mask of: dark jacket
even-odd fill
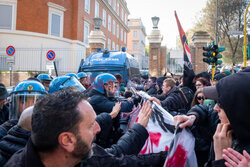
[[[7,135],[3,137],[1,141],[0,142],[0,166],[3,166],[13,154],[17,151],[21,149],[26,145],[31,133],[28,131],[24,129],[23,129],[17,125],[16,125],[9,130]]]
[[[186,111],[187,103],[185,100],[185,99],[177,86],[174,86],[171,90],[164,95],[158,95],[154,97],[159,98],[157,99],[161,100],[161,104],[163,108],[164,108],[172,114],[172,113],[174,112],[182,114],[186,114],[187,110]],[[177,115],[175,114],[173,114],[173,115]]]
[[[5,136],[6,136],[8,131],[14,126],[17,124],[18,120],[12,120],[14,119],[10,120],[9,120],[5,122],[1,125],[0,126],[0,139],[1,139]]]
[[[133,125],[131,129],[124,134],[117,142],[110,147],[105,149],[107,152],[117,156],[121,154],[125,154],[127,155],[134,154],[138,154],[145,143],[149,135],[147,130],[141,125],[137,123]],[[97,134],[95,143],[100,144],[107,144],[105,143],[109,138],[112,126],[112,121],[111,116],[107,113],[102,113],[97,116],[96,122],[97,121],[101,128],[101,133]]]
[[[163,152],[145,155],[127,155],[115,156],[106,152],[103,148],[97,145],[93,144],[93,156],[87,160],[83,161],[82,165],[80,166],[87,167],[85,166],[93,167],[93,166],[97,167],[114,166],[118,167],[121,166],[126,167],[124,166],[130,167],[132,166],[137,167],[142,166],[140,167],[151,166],[163,166],[165,159],[167,155],[167,152]],[[19,167],[44,167],[44,166],[41,161],[37,152],[34,147],[34,146],[30,139],[27,145],[23,149],[16,152],[5,165],[5,167],[14,167],[12,166]]]
[[[90,99],[89,102],[92,106],[96,113],[99,114],[103,112],[105,112],[110,113],[115,105],[116,101],[114,99],[110,98],[108,98],[104,95],[93,89],[89,92],[88,97],[89,95]],[[131,101],[123,101],[121,105],[121,108],[120,112],[131,112],[133,108],[133,102]]]
[[[241,153],[245,149],[250,154],[250,123],[249,119],[250,115],[249,111],[250,105],[249,101],[250,97],[250,67],[240,72],[227,77],[222,78],[216,85],[216,89],[218,94],[218,99],[217,101],[221,106],[224,110],[230,122],[230,126],[233,131],[233,143],[231,147],[237,151]],[[188,115],[192,114],[196,115],[195,123],[197,128],[198,127],[205,130],[200,130],[200,135],[207,139],[212,141],[212,138],[216,130],[217,124],[219,123],[219,119],[216,111],[211,112],[204,112],[200,110],[192,110],[188,112]],[[225,166],[224,164],[225,160],[221,159],[222,160],[214,160],[213,142],[211,142],[211,148],[209,160],[206,166]]]
[[[4,104],[2,109],[0,109],[0,126],[2,124],[9,119],[9,109],[6,104]]]
[[[157,92],[156,85],[154,83],[146,92],[150,95],[157,94]]]
[[[110,166],[117,167],[150,167],[163,166],[164,163],[167,155],[167,152],[154,153],[142,155],[125,155],[115,156],[106,152],[104,149],[97,145],[93,145],[93,152],[94,152],[93,156],[89,159],[82,162],[81,167],[112,167]]]

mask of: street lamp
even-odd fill
[[[101,26],[102,20],[101,18],[95,17],[97,18],[93,18],[95,29],[95,30],[99,30]]]
[[[158,29],[158,25],[160,18],[155,16],[151,18],[152,20],[153,25],[153,29]]]

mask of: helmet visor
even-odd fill
[[[17,94],[12,94],[11,99],[11,103],[10,101],[11,107],[10,112],[9,119],[18,119],[23,111],[27,108],[34,105],[38,99],[46,95],[47,94],[42,94],[39,92],[20,92]]]
[[[64,88],[69,87],[73,87],[77,88],[78,91],[82,92],[86,90],[84,86],[74,77],[71,77],[65,81],[62,85]]]

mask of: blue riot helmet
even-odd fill
[[[103,94],[105,94],[104,85],[105,84],[111,83],[115,83],[116,81],[116,79],[114,75],[107,73],[102,73],[104,74],[99,74],[98,77],[97,75],[93,84],[94,89],[99,92]]]
[[[86,73],[84,72],[81,72],[77,73],[77,75],[79,79],[83,78],[88,77]]]
[[[48,74],[42,73],[38,75],[37,78],[39,80],[42,82],[43,80],[47,80],[51,81],[52,80]]]
[[[74,78],[79,79],[77,75],[74,73],[69,73],[65,74],[65,76],[76,77]]]
[[[45,87],[48,92],[49,86],[49,85],[52,79],[51,78],[48,74],[42,73],[38,75],[37,78]]]
[[[33,80],[25,80],[23,81],[18,83],[14,88],[10,95],[10,110],[9,119],[19,119],[20,115],[21,115],[22,111],[31,106],[33,106],[38,99],[46,95],[47,93],[45,88],[40,82]]]
[[[77,90],[82,92],[86,90],[84,86],[82,86],[82,85],[75,77],[71,76],[60,76],[56,78],[50,83],[49,90],[49,94],[53,93],[62,89],[66,89],[68,87],[75,87]]]

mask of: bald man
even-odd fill
[[[13,154],[17,151],[25,147],[26,143],[27,143],[29,138],[31,134],[31,119],[33,111],[33,106],[31,106],[23,111],[21,115],[17,125],[14,126],[9,130],[7,135],[3,137],[1,141],[0,142],[0,166],[4,166],[4,165]]]

